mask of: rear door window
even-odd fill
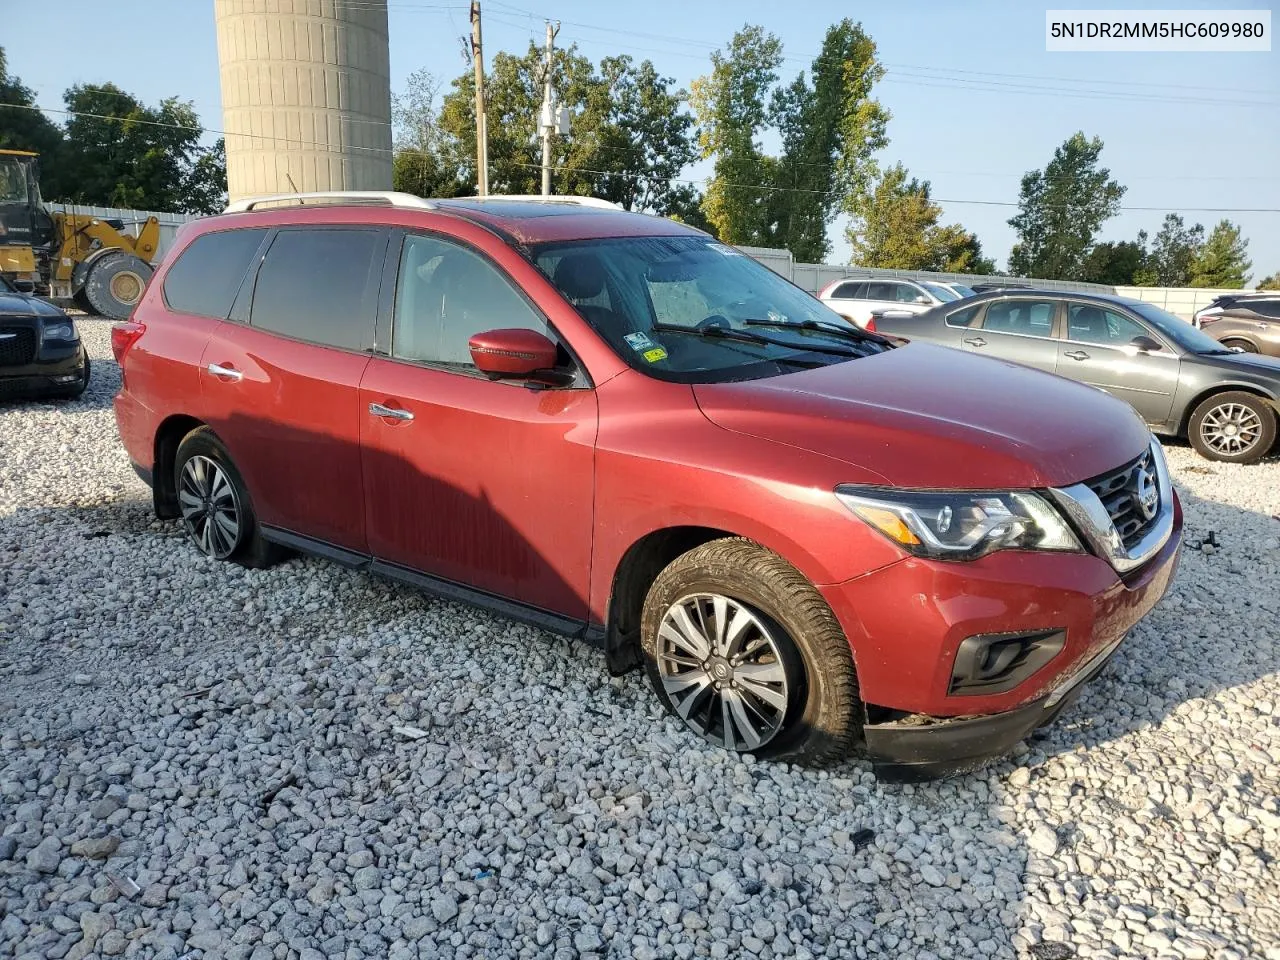
[[[1251,305],[1254,312],[1259,315],[1271,319],[1280,319],[1280,299],[1269,300],[1254,301]]]
[[[163,283],[164,300],[170,309],[177,312],[221,319],[225,319],[229,314],[234,300],[253,259],[267,233],[266,229],[242,229],[203,234],[188,245],[166,274]]]
[[[257,276],[250,316],[251,326],[302,340],[352,350],[368,350],[373,344],[377,289],[387,237],[382,230],[335,228],[282,229],[271,243]]]
[[[1052,337],[1054,316],[1057,305],[1056,301],[1011,299],[992,302],[987,309],[983,323],[983,329],[990,332],[1015,334],[1047,338]]]
[[[1071,304],[1068,309],[1067,336],[1072,341],[1108,346],[1121,347],[1130,345],[1135,338],[1142,337],[1152,338],[1151,332],[1143,325],[1118,313],[1090,304]]]
[[[876,301],[895,301],[899,284],[891,282],[879,281],[871,281],[867,286],[866,299]]]

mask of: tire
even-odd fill
[[[91,364],[89,356],[85,352],[84,359],[83,374],[81,379],[74,385],[58,394],[60,398],[71,400],[77,399],[84,394],[91,380]]]
[[[1226,339],[1221,342],[1223,346],[1229,348],[1235,347],[1246,353],[1258,353],[1258,348],[1249,341],[1240,339]]]
[[[1269,452],[1275,441],[1277,428],[1276,413],[1268,403],[1256,395],[1239,391],[1229,391],[1210,396],[1196,407],[1189,420],[1188,437],[1192,445],[1202,456],[1215,461],[1248,464],[1258,461]],[[1241,437],[1252,440],[1245,444]]]
[[[209,427],[200,427],[187,434],[179,445],[174,462],[174,480],[182,522],[195,547],[207,556],[253,568],[268,567],[280,558],[281,550],[261,537],[249,495],[242,478],[222,443]],[[233,530],[215,518],[216,513],[225,521],[229,514]],[[219,474],[225,482],[225,488],[216,479]]]
[[[121,252],[105,255],[91,264],[81,292],[94,311],[100,315],[115,320],[126,320],[141,298],[146,283],[153,271],[150,265],[135,256]]]
[[[843,759],[860,739],[862,714],[851,647],[828,605],[808,580],[782,558],[746,539],[730,538],[708,542],[677,558],[655,578],[642,608],[641,643],[647,675],[662,705],[693,731],[721,747],[765,757],[819,763]],[[672,638],[689,639],[680,627],[682,610],[692,624],[700,614],[714,636],[717,606],[722,602],[726,625],[741,624],[734,646],[720,648],[729,658],[712,653],[701,662]],[[718,677],[724,685],[721,694],[714,685]],[[747,657],[735,662],[734,650]],[[764,649],[750,650],[763,639]],[[749,681],[743,670],[752,669]]]

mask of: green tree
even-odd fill
[[[1280,270],[1258,281],[1256,289],[1261,290],[1280,290]]]
[[[1012,274],[1050,279],[1082,279],[1086,260],[1100,225],[1117,212],[1125,188],[1111,178],[1110,171],[1097,163],[1104,144],[1100,138],[1087,139],[1082,132],[1077,132],[1054,151],[1054,156],[1044,169],[1030,171],[1022,178],[1018,214],[1008,221],[1019,235],[1008,261]]]
[[[98,86],[76,85],[63,96],[70,115],[65,127],[66,147],[57,173],[63,198],[74,203],[144,209],[180,211],[193,210],[208,198],[203,195],[189,197],[187,190],[216,169],[217,159],[207,160],[193,181],[193,172],[206,152],[200,145],[202,130],[192,104],[169,97],[156,108],[150,108],[111,83]]]
[[[473,194],[473,184],[463,179],[463,170],[457,142],[441,128],[436,104],[440,84],[429,71],[422,69],[410,75],[404,92],[392,96],[393,146],[393,186],[395,190],[426,197],[450,197]]]
[[[688,212],[697,195],[691,186],[677,183],[678,174],[694,157],[691,115],[679,108],[684,95],[647,60],[637,64],[627,56],[604,58],[598,73],[591,61],[571,47],[554,52],[552,80],[558,102],[572,111],[571,134],[552,138],[553,193],[599,196],[632,209],[664,214]],[[495,193],[541,193],[541,142],[536,133],[543,95],[543,52],[531,44],[523,58],[497,53],[486,81],[490,190]],[[440,144],[423,147],[440,157],[445,173],[456,170],[461,183],[475,182],[474,86],[471,73],[458,77],[443,100],[438,119]]]
[[[181,209],[186,212],[210,215],[219,212],[226,206],[228,187],[227,183],[225,141],[221,137],[209,148],[198,148],[186,172],[182,188]]]
[[[1096,244],[1085,258],[1081,279],[1091,282],[1116,286],[1134,285],[1136,277],[1147,263],[1148,255],[1145,245],[1145,233],[1140,232],[1138,241],[1105,242]]]
[[[871,190],[852,206],[852,222],[847,235],[853,250],[852,263],[868,267],[965,273],[992,273],[995,263],[982,256],[978,238],[958,225],[938,225],[943,210],[930,199],[930,183],[913,178],[908,181],[905,166],[898,163],[884,172]]]
[[[1154,237],[1146,266],[1151,286],[1187,286],[1190,280],[1192,268],[1205,242],[1205,228],[1198,223],[1188,227],[1181,216],[1171,213],[1166,215],[1161,227]]]
[[[1189,287],[1243,289],[1253,264],[1247,257],[1248,241],[1242,237],[1240,229],[1225,218],[1217,224],[1200,250],[1190,270]]]
[[[537,129],[543,95],[542,78],[543,52],[531,43],[523,57],[503,52],[496,53],[485,81],[489,182],[491,193],[536,194],[541,192],[541,143]],[[476,183],[474,85],[470,70],[454,80],[450,91],[443,99],[439,119],[440,128],[456,143],[463,182]],[[590,122],[576,125],[570,136],[552,138],[553,193],[591,195],[595,176],[583,160],[590,157]],[[571,47],[554,51],[552,78],[558,102],[572,110],[576,118],[584,112],[595,85],[599,83],[591,62]]]
[[[665,215],[687,211],[697,192],[690,185],[676,181],[682,170],[696,159],[692,116],[680,107],[686,92],[673,88],[673,79],[659,75],[650,60],[636,65],[630,56],[605,57],[600,64],[599,83],[593,85],[584,121],[594,121],[593,128],[580,135],[594,141],[588,163],[597,172],[593,193],[629,209]]]
[[[787,247],[799,261],[820,262],[831,252],[826,230],[838,210],[851,208],[855,198],[865,196],[876,172],[872,154],[886,145],[885,128],[890,115],[871,95],[874,84],[884,76],[884,67],[877,61],[875,45],[860,24],[845,19],[827,29],[822,49],[811,65],[811,80],[802,72],[791,83],[773,92],[772,117],[784,146],[777,168],[775,190],[769,195],[773,209],[770,219],[776,226],[776,244]]]
[[[782,61],[781,42],[758,26],[746,26],[735,34],[725,50],[712,53],[712,72],[692,82],[690,101],[700,127],[698,141],[703,159],[714,159],[714,172],[702,203],[704,214],[722,240],[733,244],[766,245],[773,239],[771,194],[775,186],[778,161],[764,155],[758,138],[769,117],[767,98],[778,77],[776,71]]]

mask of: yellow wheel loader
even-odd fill
[[[82,214],[51,212],[44,205],[39,191],[37,153],[0,149],[0,273],[20,288],[59,300],[71,300],[86,311],[115,319],[126,319],[141,296],[158,251],[160,233],[158,221],[153,216],[142,222],[136,238],[126,233],[122,222]]]

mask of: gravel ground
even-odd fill
[[[81,402],[0,405],[0,957],[45,958],[103,956],[277,958],[826,956],[1280,958],[1280,520],[1280,460],[1243,468],[1210,464],[1182,446],[1169,451],[1187,511],[1189,548],[1174,590],[1069,713],[1010,760],[964,778],[913,787],[877,784],[862,760],[822,772],[735,758],[706,746],[663,717],[640,675],[610,680],[599,652],[313,559],[254,572],[201,559],[172,524],[158,524],[117,440],[109,400],[118,383],[104,322],[82,322],[95,362],[93,387]]]

